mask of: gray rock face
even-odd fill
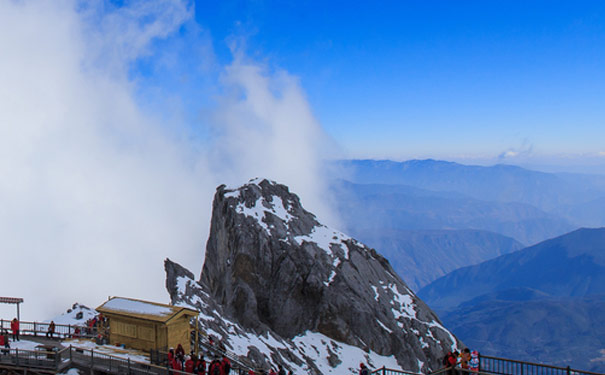
[[[193,286],[191,273],[167,260],[167,287],[174,302],[192,304],[197,299],[199,308],[208,303],[217,304],[211,310],[236,323],[241,330],[262,335],[268,334],[290,343],[311,331],[333,341],[333,348],[327,345],[327,363],[334,369],[342,363],[338,347],[345,344],[384,356],[394,356],[401,368],[416,371],[439,368],[439,358],[458,343],[453,335],[442,326],[438,318],[405,284],[395,273],[387,260],[374,250],[339,232],[322,225],[314,215],[303,209],[298,197],[285,186],[266,180],[255,180],[237,189],[218,188],[214,199],[210,235],[207,243],[206,258],[199,283]],[[313,362],[301,352],[287,354],[303,362]],[[179,279],[187,281],[188,290]],[[283,351],[278,357],[288,357]],[[311,372],[321,372],[317,367]]]

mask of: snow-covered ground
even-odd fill
[[[100,353],[138,362],[149,362],[148,356],[142,351],[131,349],[125,349],[121,347],[117,347],[112,345],[97,345],[94,341],[83,339],[74,339],[70,340],[64,340],[63,345],[67,347],[71,345],[73,347],[86,350],[94,350],[94,352]]]
[[[71,347],[87,350],[94,350],[95,352],[113,356],[138,362],[149,362],[149,359],[147,355],[141,351],[112,346],[113,345],[98,345],[91,340],[81,339],[74,339],[70,340],[66,340],[60,343],[65,347],[73,346]],[[36,347],[41,345],[41,343],[22,337],[20,341],[10,341],[10,345],[11,349],[27,350],[32,351],[36,350]]]
[[[44,322],[49,323],[51,320],[55,322],[55,324],[70,325],[85,325],[87,320],[94,318],[98,314],[95,310],[90,308],[86,306],[76,303],[64,313]],[[78,319],[79,315],[81,317]]]
[[[32,341],[25,339],[22,337],[20,341],[13,341],[11,337],[10,341],[10,345],[11,349],[27,350],[31,350],[31,351],[35,350],[36,346],[40,345],[40,343],[38,342]]]

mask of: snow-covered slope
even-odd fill
[[[86,306],[75,303],[72,307],[62,314],[51,319],[46,321],[48,323],[52,320],[55,324],[70,325],[75,325],[84,326],[88,320],[93,318],[98,314],[95,310],[90,308]]]
[[[458,346],[454,336],[442,326],[438,318],[405,284],[395,273],[387,261],[374,250],[339,232],[322,225],[314,215],[303,209],[298,197],[285,186],[266,180],[258,179],[234,190],[220,185],[215,196],[210,234],[203,271],[198,283],[191,273],[173,262],[166,260],[167,284],[173,303],[190,305],[198,309],[205,315],[201,322],[206,331],[222,339],[231,351],[258,365],[282,364],[298,373],[345,373],[357,367],[360,361],[375,367],[389,367],[417,371],[437,368],[444,352]]]

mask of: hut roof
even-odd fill
[[[136,318],[161,322],[165,323],[183,312],[189,315],[197,315],[197,311],[185,307],[168,305],[159,303],[121,297],[112,297],[107,301],[95,310],[102,313],[126,316]]]

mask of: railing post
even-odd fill
[[[386,369],[384,365],[383,364],[382,370],[382,374],[385,375],[386,375]]]
[[[36,338],[37,334],[37,330],[36,323],[34,320],[33,324],[34,330],[34,335]]]
[[[72,346],[70,343],[69,349],[70,363],[70,365],[73,360],[72,355]]]
[[[59,365],[62,353],[59,351],[57,351],[54,357],[55,361],[55,368],[58,372]]]
[[[94,354],[94,350],[92,348],[91,350],[91,363],[90,361],[91,372],[92,374],[92,370],[94,366],[94,357],[93,359]]]
[[[481,368],[482,363],[481,354],[479,353],[477,354],[478,362],[479,362],[478,365],[478,372],[481,372],[482,366]]]
[[[131,362],[129,357],[128,359],[128,374],[132,373],[131,372]]]
[[[570,366],[567,366],[566,371],[567,369],[567,375],[571,375],[571,371]]]
[[[15,349],[16,355],[16,364],[19,365],[19,349],[17,348]]]

